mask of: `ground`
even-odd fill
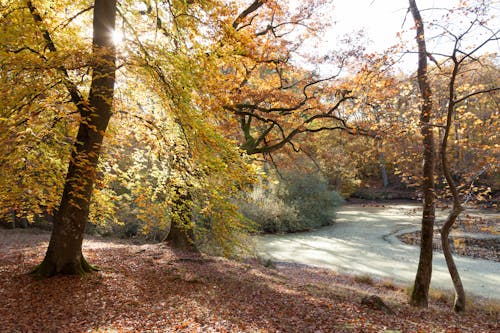
[[[100,266],[103,271],[83,277],[69,276],[57,277],[45,280],[36,280],[27,274],[43,257],[49,236],[46,232],[31,230],[0,230],[0,332],[318,332],[498,332],[500,328],[500,304],[478,298],[464,316],[452,313],[449,297],[435,292],[429,309],[419,310],[407,306],[407,290],[389,281],[375,281],[367,276],[351,276],[341,275],[329,270],[298,265],[282,264],[266,267],[257,261],[241,262],[206,256],[192,256],[186,253],[172,251],[164,245],[138,245],[117,240],[94,238],[84,241],[84,252],[89,261]],[[367,295],[379,295],[395,314],[388,313],[361,305],[361,299]]]

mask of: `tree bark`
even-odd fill
[[[172,248],[187,250],[194,252],[198,252],[195,243],[195,237],[192,223],[192,199],[188,189],[183,189],[187,192],[184,192],[180,187],[176,187],[176,197],[174,201],[174,211],[172,214],[170,230],[166,240]]]
[[[449,92],[447,116],[446,124],[444,130],[444,134],[442,139],[440,152],[441,158],[442,170],[453,197],[453,208],[441,230],[441,240],[443,252],[454,287],[455,291],[454,311],[459,312],[464,312],[466,298],[465,293],[461,279],[452,255],[449,243],[449,233],[457,218],[464,209],[461,205],[457,188],[453,180],[449,167],[447,157],[447,145],[452,123],[452,119],[455,112],[455,82],[458,72],[459,64],[455,56],[456,49],[452,57],[454,64],[449,85]]]
[[[464,209],[459,205],[454,204],[453,208],[448,217],[445,223],[441,229],[441,238],[443,254],[444,254],[449,272],[454,286],[455,291],[454,312],[460,313],[465,311],[466,300],[465,291],[457,268],[452,255],[449,242],[449,233],[451,228],[459,215]]]
[[[380,162],[381,174],[383,182],[383,187],[384,189],[388,187],[389,183],[387,173],[385,164],[385,160],[384,153],[380,153],[379,156]]]
[[[82,243],[89,212],[89,207],[96,175],[98,161],[103,140],[112,112],[112,106],[116,67],[116,55],[115,48],[111,35],[115,25],[116,13],[116,0],[95,0],[93,26],[93,49],[94,59],[92,81],[88,101],[76,104],[81,117],[78,132],[69,164],[62,198],[54,219],[54,225],[48,248],[43,262],[35,269],[34,273],[43,277],[47,277],[59,274],[84,274],[95,270],[84,258],[82,254]]]
[[[432,273],[432,266],[433,250],[432,245],[435,216],[435,199],[434,182],[435,154],[433,132],[430,122],[433,107],[432,102],[432,93],[427,72],[427,53],[423,22],[415,0],[409,0],[410,9],[416,26],[417,32],[416,37],[418,48],[418,81],[422,102],[420,119],[421,123],[421,133],[423,137],[424,152],[423,153],[423,180],[422,189],[424,194],[424,198],[421,231],[421,240],[419,262],[412,294],[410,300],[410,304],[419,307],[427,307],[429,290]]]
[[[383,144],[382,140],[380,140],[378,146],[379,144],[379,152],[378,154],[380,166],[381,175],[383,183],[383,187],[384,189],[388,187],[389,184],[388,177],[386,169],[385,160],[385,156],[383,150]]]
[[[194,244],[194,233],[192,229],[187,229],[183,227],[178,223],[172,222],[170,230],[166,240],[171,247],[178,249],[183,249],[195,252],[199,252]]]

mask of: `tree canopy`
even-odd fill
[[[491,29],[494,11],[489,3],[480,1],[462,2],[439,20],[427,22],[417,15],[415,1],[410,1],[418,38],[418,52],[408,50],[402,44],[380,53],[368,53],[359,33],[347,37],[334,53],[325,57],[311,47],[332,24],[328,14],[332,4],[323,0],[297,2],[281,1],[186,0],[0,1],[0,220],[6,223],[51,221],[53,234],[40,274],[84,273],[93,269],[80,254],[84,231],[105,234],[141,235],[161,242],[177,232],[186,244],[229,257],[250,246],[248,233],[259,231],[258,214],[268,211],[256,198],[272,202],[294,222],[319,215],[320,225],[329,224],[329,214],[309,214],[322,202],[333,205],[341,201],[334,191],[346,197],[370,195],[373,188],[411,193],[410,198],[425,197],[427,218],[434,218],[434,197],[446,199],[451,194],[456,199],[496,205],[500,183],[498,177],[498,54],[487,48],[498,40],[498,30]],[[426,50],[424,26],[430,35],[450,41],[450,52]],[[419,65],[406,72],[396,68],[399,58],[412,53],[419,53]],[[287,221],[290,230],[301,230],[317,224],[296,225]],[[298,199],[302,191],[316,196],[317,200]],[[442,160],[434,160],[434,146],[441,147]],[[50,259],[63,251],[70,259]],[[328,66],[333,74],[325,75],[319,67]],[[468,20],[464,23],[454,19],[456,12]],[[432,237],[432,220],[426,229]],[[53,268],[42,268],[52,260]]]

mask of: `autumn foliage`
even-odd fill
[[[277,270],[209,256],[245,259],[253,250],[252,236],[259,232],[292,232],[308,230],[335,223],[334,209],[345,197],[427,199],[426,217],[433,218],[434,197],[446,203],[453,197],[456,214],[463,202],[497,209],[500,191],[499,166],[499,55],[487,48],[498,41],[498,31],[491,28],[495,7],[484,1],[463,1],[431,23],[417,17],[420,70],[398,68],[400,58],[413,53],[404,42],[380,53],[367,52],[360,33],[346,36],[331,55],[320,54],[316,46],[332,23],[329,13],[335,9],[331,1],[238,0],[114,0],[0,1],[0,227],[34,226],[53,231],[44,260],[42,253],[48,237],[44,232],[0,230],[0,311],[8,319],[0,321],[0,331],[137,331],[141,330],[206,331],[429,331],[494,332],[498,327],[498,310],[474,309],[463,317],[452,317],[438,304],[428,310],[407,309],[403,293],[378,286],[345,287],[354,280],[330,272],[279,264]],[[369,310],[357,302],[368,292],[387,296],[396,316]],[[453,41],[451,52],[431,52],[422,47],[424,22],[429,35]],[[39,277],[96,272],[86,278],[60,277],[41,282],[21,274],[33,270]],[[427,243],[431,255],[433,223],[427,224]],[[116,237],[159,244],[137,245]],[[181,243],[193,253],[174,250]],[[443,229],[443,243],[448,241],[448,228]],[[468,19],[470,23],[457,22],[456,17]]]

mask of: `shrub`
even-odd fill
[[[252,192],[239,204],[240,210],[244,216],[256,223],[259,231],[271,233],[279,233],[303,231],[333,224],[335,215],[335,209],[342,201],[340,195],[334,191],[328,189],[328,183],[317,175],[307,175],[292,173],[272,184],[256,186]]]
[[[282,184],[282,192],[278,194],[282,198],[286,205],[294,207],[298,211],[299,217],[299,224],[307,229],[311,229],[320,226],[324,226],[332,224],[335,216],[335,208],[343,201],[338,193],[328,189],[328,183],[320,177],[316,175],[290,174]]]
[[[269,233],[281,233],[300,230],[299,216],[297,210],[293,207],[286,204],[277,194],[277,190],[274,186],[270,188],[258,187],[247,196],[246,200],[242,201],[239,205],[241,213],[247,218],[255,222],[257,231]]]

